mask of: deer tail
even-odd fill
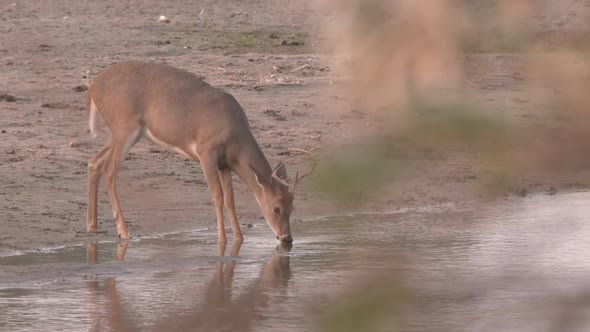
[[[89,113],[89,126],[90,132],[93,137],[97,137],[98,130],[98,126],[99,114],[96,106],[92,97],[93,91],[93,86],[94,85],[90,84],[87,95],[86,102],[86,108]]]

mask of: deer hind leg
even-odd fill
[[[87,232],[97,232],[97,201],[98,187],[102,174],[102,166],[109,154],[110,156],[111,143],[110,139],[104,146],[93,158],[88,161],[88,195],[87,218]]]
[[[231,174],[231,170],[226,168],[226,169],[218,171],[221,180],[223,191],[224,200],[226,209],[228,213],[232,229],[234,236],[234,241],[243,242],[243,236],[241,232],[238,220],[235,209],[235,203],[232,182]]]
[[[128,238],[128,234],[123,215],[116,190],[116,186],[117,176],[121,165],[130,148],[139,141],[143,134],[143,130],[141,126],[138,126],[131,130],[125,131],[127,135],[121,135],[113,136],[119,133],[113,132],[113,135],[110,152],[107,159],[103,165],[102,171],[104,175],[108,194],[117,228],[117,233],[120,238]]]
[[[226,237],[224,226],[223,213],[224,195],[219,173],[218,168],[217,159],[209,156],[200,156],[201,165],[211,194],[215,204],[218,230],[218,239],[221,253],[222,245],[225,249]]]

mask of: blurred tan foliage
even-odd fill
[[[363,201],[366,191],[374,191],[396,180],[404,170],[427,160],[430,154],[450,154],[468,151],[477,155],[475,168],[491,174],[484,184],[492,192],[500,186],[530,175],[565,181],[571,176],[590,168],[590,63],[586,52],[588,40],[575,30],[571,39],[553,41],[535,29],[532,18],[547,9],[551,2],[520,0],[435,0],[431,1],[327,0],[321,3],[335,12],[334,24],[329,27],[337,53],[349,57],[351,65],[343,69],[349,72],[350,82],[345,88],[355,107],[383,119],[382,124],[371,139],[324,156],[317,179],[322,190],[337,200]],[[502,106],[494,102],[484,103],[466,79],[464,57],[476,53],[517,53],[524,64],[524,75],[519,80],[519,89],[529,93],[526,98],[542,104],[542,110],[529,109],[538,120],[525,126],[499,110]],[[384,316],[397,316],[402,305],[398,284],[384,283],[378,287],[360,288],[358,292],[344,295],[318,325],[320,331],[377,331]],[[541,96],[532,92],[539,86],[546,88]]]
[[[590,165],[588,142],[590,113],[586,109],[590,76],[585,54],[575,47],[564,49],[549,48],[531,24],[532,15],[543,11],[545,2],[500,0],[437,0],[428,2],[408,0],[327,0],[323,3],[335,12],[335,19],[329,27],[337,53],[351,59],[346,68],[351,81],[345,86],[347,96],[352,96],[354,106],[381,119],[380,129],[373,134],[375,139],[327,156],[318,178],[321,188],[337,199],[362,200],[364,191],[372,191],[395,180],[399,171],[427,159],[429,155],[470,151],[477,156],[476,168],[490,174],[484,184],[490,191],[530,174],[552,177],[564,176],[564,171],[576,172]],[[496,102],[486,102],[477,96],[477,90],[470,88],[465,73],[464,55],[483,52],[520,53],[527,70],[519,86],[542,84],[555,87],[557,93],[553,96],[545,96],[547,107],[554,114],[535,126],[523,127],[501,111],[503,106]],[[551,53],[537,51],[551,49]],[[531,94],[529,99],[537,98]]]

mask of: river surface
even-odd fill
[[[0,331],[353,331],[355,326],[362,330],[401,331],[590,331],[590,193],[569,193],[507,200],[471,208],[442,207],[414,210],[402,210],[387,214],[361,214],[327,217],[292,223],[293,248],[278,246],[267,226],[244,229],[245,242],[241,246],[230,242],[226,248],[218,248],[216,230],[200,230],[133,240],[126,242],[94,243],[0,257]]]

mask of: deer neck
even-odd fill
[[[237,164],[232,167],[233,171],[245,182],[254,194],[258,202],[260,203],[262,198],[262,189],[257,180],[255,175],[250,166],[255,168],[264,175],[270,178],[272,173],[272,169],[262,151],[255,141],[248,148],[244,149],[238,159]]]

